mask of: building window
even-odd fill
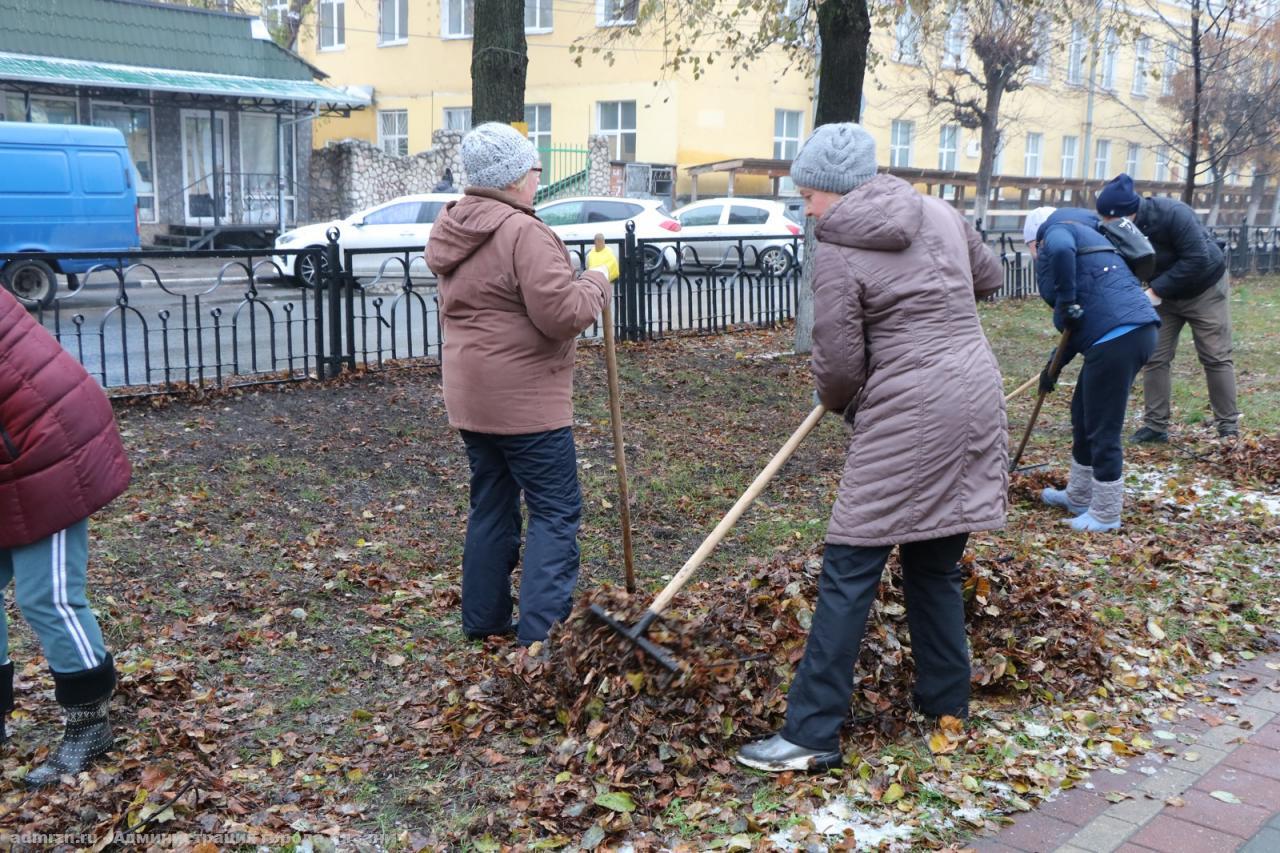
[[[1096,144],[1095,154],[1094,175],[1095,179],[1100,180],[1106,180],[1110,177],[1109,170],[1109,164],[1111,148],[1111,140],[1099,139]]]
[[[1169,180],[1169,169],[1170,163],[1169,150],[1169,146],[1165,145],[1160,145],[1156,151],[1156,162],[1154,179],[1158,182],[1164,182]]]
[[[965,64],[967,18],[963,10],[958,8],[950,14],[948,26],[944,39],[942,63],[944,68],[962,68]]]
[[[524,120],[527,127],[527,134],[530,141],[538,151],[539,156],[543,170],[543,180],[549,183],[554,180],[552,166],[552,141],[551,106],[547,104],[525,105],[524,112]]]
[[[596,10],[597,26],[608,26],[631,25],[635,24],[639,4],[639,0],[597,0]]]
[[[938,168],[944,171],[955,171],[957,167],[959,125],[943,125],[940,129],[939,137]]]
[[[1027,133],[1024,158],[1024,175],[1030,177],[1041,177],[1041,154],[1043,134],[1034,132]]]
[[[407,42],[408,34],[407,22],[408,0],[379,0],[379,16],[380,24],[378,45],[384,45],[403,44]]]
[[[377,114],[378,118],[378,145],[386,153],[393,156],[406,156],[408,152],[408,125],[407,110],[379,110]]]
[[[525,0],[525,32],[545,33],[552,31],[552,0]]]
[[[1151,38],[1143,36],[1135,42],[1135,57],[1132,87],[1132,94],[1141,97],[1145,97],[1147,93],[1147,82],[1151,43]]]
[[[802,131],[802,111],[776,109],[773,145],[773,159],[791,160],[797,155],[801,141]]]
[[[96,103],[91,104],[92,122],[95,126],[116,128],[124,135],[137,176],[137,194],[140,220],[148,222],[156,222],[156,207],[152,125],[152,112],[150,107],[143,107]]]
[[[460,131],[465,132],[470,130],[472,126],[472,111],[470,107],[457,107],[455,108],[444,108],[443,113],[444,125],[444,129]]]
[[[262,16],[264,21],[269,27],[278,29],[287,25],[289,20],[289,0],[262,0]]]
[[[899,62],[910,64],[920,64],[920,43],[921,19],[908,7],[897,19],[895,30],[895,46],[894,59]]]
[[[1033,43],[1036,52],[1035,61],[1030,73],[1030,80],[1041,83],[1046,83],[1050,80],[1051,66],[1052,40],[1052,19],[1046,14],[1037,15],[1034,27]]]
[[[1103,39],[1101,61],[1101,74],[1100,85],[1102,89],[1112,92],[1115,88],[1116,65],[1118,50],[1118,36],[1114,28],[1108,28]]]
[[[1071,37],[1068,54],[1066,82],[1070,85],[1082,86],[1086,47],[1086,40],[1084,26],[1078,22],[1072,24]]]
[[[75,98],[53,96],[25,95],[11,92],[6,94],[0,91],[0,120],[52,124],[78,124],[78,104]]]
[[[1075,136],[1064,136],[1062,142],[1061,165],[1061,178],[1071,178],[1076,176],[1078,138]]]
[[[1137,143],[1129,143],[1126,156],[1126,166],[1125,171],[1129,176],[1135,180],[1139,179],[1140,158],[1141,146]]]
[[[636,158],[636,143],[637,137],[635,101],[612,101],[597,103],[597,132],[608,140],[611,158],[617,161],[634,162]]]
[[[1164,67],[1161,86],[1162,95],[1167,96],[1173,94],[1175,78],[1178,72],[1178,47],[1171,43],[1165,45]]]
[[[891,128],[890,167],[906,168],[910,166],[912,155],[912,145],[914,129],[914,122],[902,120],[893,120]]]
[[[472,37],[474,30],[474,0],[442,0],[441,20],[442,24],[442,36],[448,38],[463,38]]]
[[[318,43],[321,50],[332,49],[337,49],[345,47],[345,0],[320,0],[319,11]]]

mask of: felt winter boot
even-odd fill
[[[55,783],[63,776],[74,776],[86,769],[91,762],[108,751],[113,743],[108,714],[110,698],[115,685],[115,672],[112,659],[109,654],[105,661],[93,669],[71,674],[54,673],[55,695],[65,714],[66,722],[63,740],[43,764],[27,774],[24,780],[27,786],[32,788]]]
[[[11,661],[0,666],[0,743],[4,743],[7,739],[7,717],[14,707],[13,694],[13,683],[14,667]]]
[[[1092,497],[1087,512],[1069,522],[1072,528],[1078,531],[1093,532],[1104,532],[1117,530],[1121,526],[1120,519],[1123,503],[1123,479],[1108,482],[1092,481]]]
[[[1073,459],[1071,461],[1068,483],[1065,489],[1059,490],[1046,487],[1042,492],[1042,501],[1049,505],[1064,508],[1073,516],[1079,516],[1089,509],[1092,493],[1092,467],[1080,464]]]

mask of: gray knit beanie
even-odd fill
[[[857,123],[822,124],[806,141],[791,164],[790,175],[796,186],[843,194],[850,191],[873,178],[877,171],[875,144],[874,138]]]
[[[524,135],[511,126],[497,122],[489,122],[477,126],[464,136],[461,146],[461,155],[468,186],[503,189],[517,182],[539,163],[537,151]]]

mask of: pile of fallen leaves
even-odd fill
[[[1245,434],[1238,441],[1222,443],[1201,458],[1215,467],[1222,474],[1239,484],[1259,487],[1271,487],[1280,486],[1280,435]]]
[[[776,558],[743,578],[704,583],[682,593],[681,610],[653,626],[648,637],[668,649],[684,668],[676,675],[667,672],[588,614],[594,602],[630,625],[644,612],[618,588],[604,587],[590,594],[544,647],[500,657],[500,670],[485,682],[456,685],[427,719],[427,728],[466,740],[501,726],[542,734],[551,723],[560,733],[544,742],[553,771],[516,793],[517,802],[538,813],[546,830],[579,831],[596,822],[608,833],[648,827],[650,818],[702,777],[731,773],[730,754],[741,742],[776,730],[784,721],[786,691],[803,651],[811,620],[820,560],[813,558]],[[1005,693],[1023,703],[1048,695],[1075,697],[1097,686],[1105,672],[1100,633],[1091,623],[1088,591],[1065,591],[1050,569],[1008,559],[987,564],[967,557],[965,590],[976,690]],[[912,720],[910,705],[913,670],[899,567],[890,565],[869,621],[845,744],[880,742],[899,736]],[[494,765],[511,757],[492,753],[484,759]],[[591,805],[606,808],[604,821]]]

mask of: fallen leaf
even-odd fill
[[[1242,802],[1239,797],[1232,793],[1224,790],[1215,790],[1210,793],[1210,796],[1225,803],[1234,804],[1241,804]]]

